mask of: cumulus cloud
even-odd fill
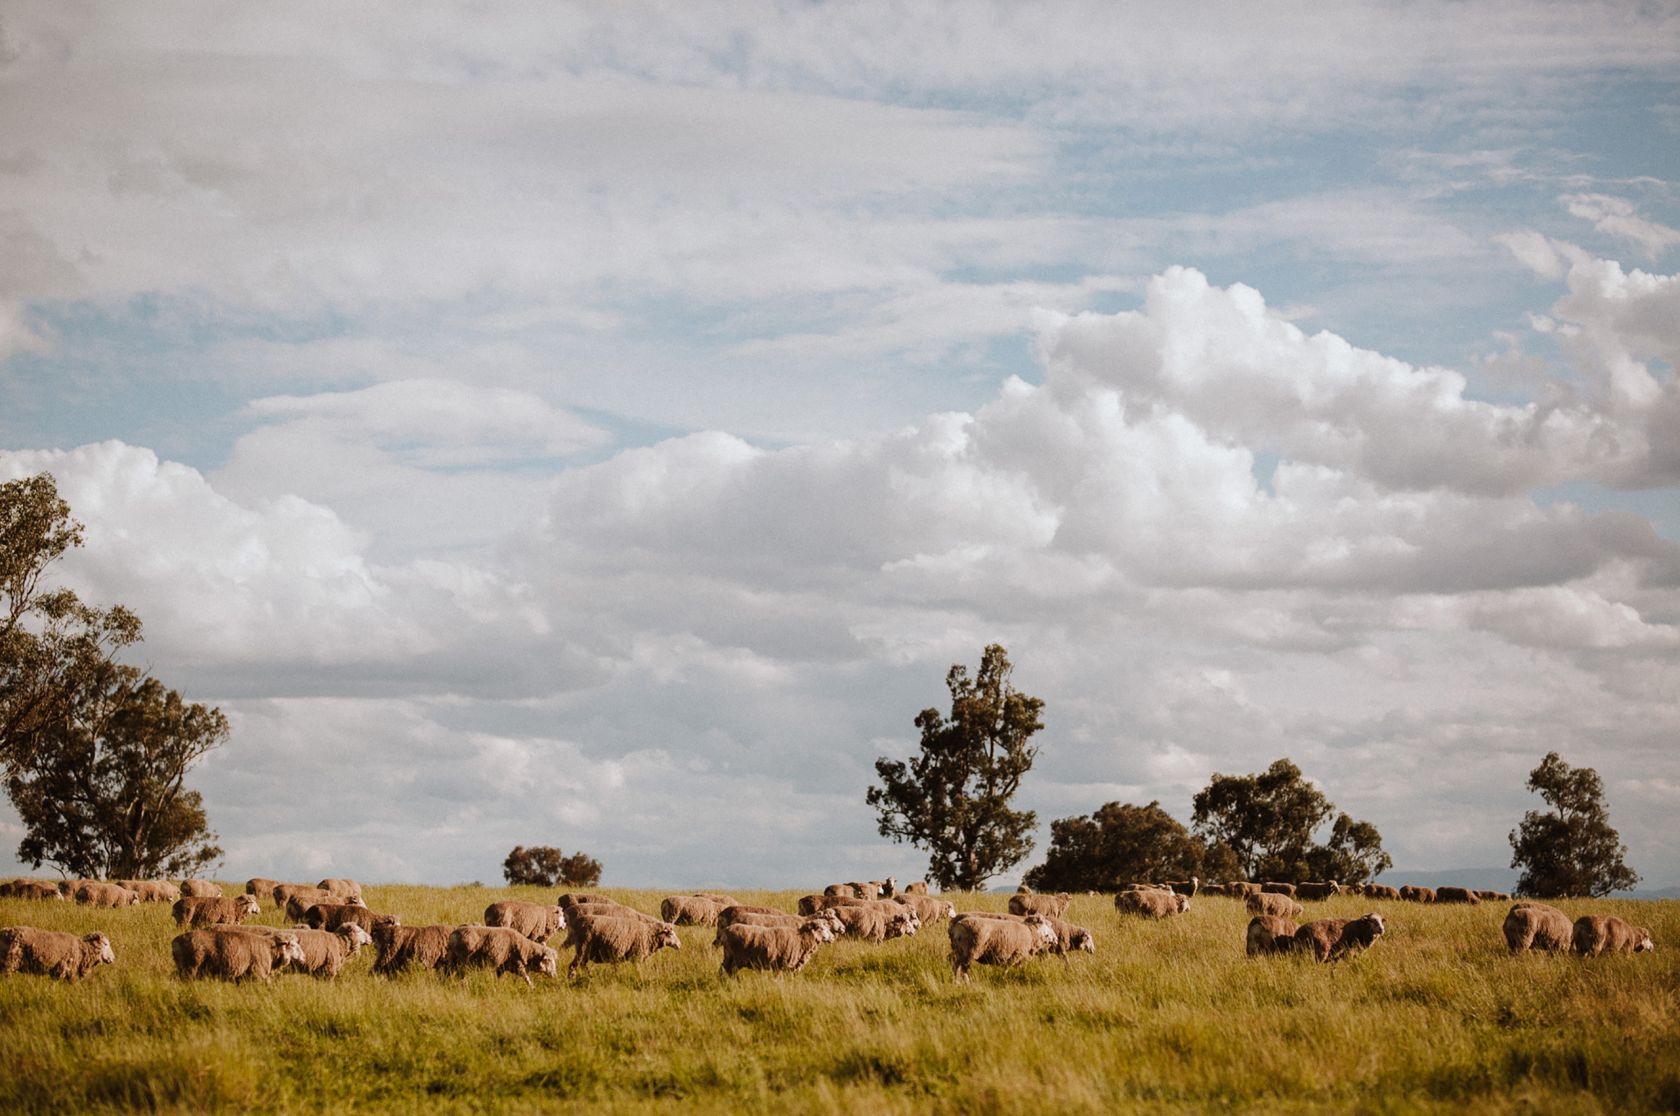
[[[1572,215],[1592,222],[1596,231],[1623,241],[1643,250],[1645,257],[1654,260],[1669,248],[1680,242],[1680,231],[1640,216],[1634,203],[1624,198],[1588,193],[1566,195],[1558,199]]]

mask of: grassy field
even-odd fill
[[[686,1111],[1137,1111],[1572,1112],[1680,1111],[1680,903],[1565,902],[1568,913],[1613,912],[1654,930],[1656,954],[1598,959],[1506,955],[1499,930],[1505,904],[1453,909],[1343,898],[1309,906],[1309,918],[1384,911],[1390,932],[1371,952],[1335,966],[1243,955],[1246,913],[1234,899],[1198,898],[1187,915],[1158,924],[1119,920],[1105,897],[1080,897],[1069,915],[1096,933],[1096,956],[1038,959],[1012,972],[978,968],[968,986],[952,981],[943,923],[916,938],[872,946],[848,941],[825,947],[804,973],[780,979],[760,973],[720,982],[710,929],[684,928],[681,952],[665,951],[639,967],[595,967],[581,980],[524,983],[477,974],[461,981],[420,974],[378,980],[365,950],[334,983],[284,975],[268,986],[178,982],[167,954],[174,929],[163,904],[112,912],[0,899],[0,924],[109,933],[118,959],[75,986],[20,975],[0,980],[0,1112],[154,1111],[624,1111],[679,1107]],[[492,898],[553,899],[549,890],[369,887],[368,904],[413,924],[477,921]],[[955,896],[958,909],[1003,909],[1004,895]],[[736,892],[741,900],[792,907],[798,893]],[[656,911],[660,893],[608,891],[623,902]]]

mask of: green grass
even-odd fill
[[[1372,951],[1336,966],[1243,955],[1246,913],[1235,900],[1199,898],[1187,915],[1158,924],[1119,920],[1104,897],[1079,897],[1069,915],[1096,933],[1096,956],[1039,959],[1013,971],[978,968],[967,986],[951,979],[943,923],[918,937],[874,946],[844,941],[824,948],[804,973],[785,978],[749,973],[721,982],[709,928],[683,928],[683,951],[661,953],[638,968],[594,966],[581,981],[518,982],[478,973],[463,981],[413,973],[390,981],[372,977],[367,950],[334,983],[283,975],[270,986],[176,981],[167,948],[175,931],[164,904],[114,911],[0,900],[0,924],[109,933],[118,960],[75,987],[25,975],[0,980],[0,1112],[150,1111],[382,1111],[539,1112],[563,1107],[602,1110],[931,1112],[1212,1110],[1490,1113],[1680,1111],[1680,903],[1560,903],[1569,913],[1614,912],[1653,929],[1659,951],[1631,958],[1507,957],[1499,931],[1505,904],[1453,908],[1339,899],[1310,907],[1318,918],[1383,910],[1390,932]],[[551,890],[393,887],[368,888],[368,904],[414,924],[477,921],[493,897],[552,900]],[[1003,895],[957,897],[959,909],[1003,909]],[[608,892],[642,909],[656,911],[660,892]],[[791,908],[797,893],[755,892],[739,898]]]

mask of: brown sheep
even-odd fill
[[[945,899],[905,893],[895,896],[893,901],[914,910],[920,923],[925,925],[956,917],[955,905]]]
[[[1372,883],[1364,885],[1363,892],[1365,897],[1376,899],[1395,900],[1403,899],[1400,890],[1391,886]]]
[[[1298,888],[1295,884],[1286,882],[1266,881],[1261,884],[1261,893],[1281,894],[1293,897],[1297,895]]]
[[[322,880],[315,886],[330,895],[337,896],[343,899],[353,899],[359,901],[363,898],[361,885],[353,879],[337,878],[327,878]]]
[[[1476,890],[1474,893],[1478,899],[1485,901],[1510,901],[1511,897],[1509,893],[1493,890]]]
[[[902,893],[906,895],[915,896],[919,895],[924,896],[928,894],[929,883],[924,879],[911,882],[903,887]]]
[[[491,903],[483,913],[486,926],[503,926],[513,928],[535,941],[543,943],[566,927],[566,920],[560,905],[546,906],[534,903],[506,900]]]
[[[740,923],[719,927],[718,942],[724,951],[719,976],[730,977],[741,969],[781,972],[798,972],[807,965],[819,945],[834,941],[834,934],[826,919],[813,916],[794,926],[763,926]]]
[[[1575,952],[1584,957],[1594,957],[1606,953],[1637,953],[1651,951],[1655,948],[1650,929],[1633,926],[1617,916],[1585,915],[1575,921],[1572,932],[1572,944]]]
[[[1443,886],[1437,888],[1435,902],[1444,904],[1455,903],[1475,905],[1481,902],[1476,893],[1466,888],[1454,886]]]
[[[77,904],[106,908],[114,908],[137,905],[142,901],[137,893],[113,883],[98,881],[78,881],[72,893],[72,897]]]
[[[301,921],[309,907],[321,903],[341,903],[343,899],[321,889],[305,885],[281,884],[274,889],[273,894],[277,909],[284,911],[287,918],[293,921]]]
[[[1247,897],[1245,904],[1248,911],[1254,915],[1265,915],[1290,918],[1299,918],[1304,910],[1303,905],[1286,895],[1275,893],[1258,893]]]
[[[664,921],[677,925],[693,925],[716,926],[718,914],[724,907],[711,899],[695,895],[667,896],[661,903],[661,916]]]
[[[921,924],[915,912],[909,908],[889,900],[829,908],[843,924],[845,935],[876,943],[897,937],[914,935]]]
[[[245,893],[255,896],[260,900],[272,900],[274,889],[281,886],[282,881],[258,877],[254,877],[247,880],[245,886]]]
[[[1071,900],[1070,893],[1063,892],[1052,895],[1016,893],[1010,896],[1008,902],[1008,909],[1011,913],[1023,915],[1036,914],[1057,917],[1064,915]]]
[[[335,979],[346,960],[355,956],[363,945],[371,942],[371,936],[360,925],[348,924],[332,931],[309,929],[297,929],[290,932],[296,935],[303,957],[292,966],[295,970],[308,973],[320,979]]]
[[[826,910],[810,916],[801,916],[773,910],[736,905],[726,908],[720,913],[717,923],[717,931],[713,939],[713,946],[722,946],[722,931],[730,925],[747,925],[765,927],[788,927],[797,928],[808,922],[819,922],[826,926],[835,938],[844,933],[844,926],[838,915]]]
[[[1319,962],[1331,962],[1368,947],[1386,931],[1381,915],[1372,912],[1355,919],[1324,919],[1302,925],[1295,933],[1295,949],[1310,950]]]
[[[139,895],[142,902],[173,902],[182,897],[178,886],[168,881],[160,880],[118,880],[113,882]]]
[[[557,972],[557,953],[553,948],[535,942],[514,930],[506,927],[461,926],[454,929],[447,940],[443,969],[464,975],[467,967],[486,967],[494,969],[498,978],[504,974],[517,975],[533,986],[530,975],[532,968],[541,975],[553,977]]]
[[[590,962],[607,963],[638,962],[664,948],[681,949],[681,942],[673,924],[606,915],[581,915],[575,924],[578,930],[574,956],[568,968],[568,978],[585,971]]]
[[[281,931],[266,933],[244,927],[221,926],[185,931],[171,941],[171,953],[179,978],[184,980],[207,976],[239,982],[251,977],[267,983],[275,970],[303,961],[304,955],[295,933]]]
[[[1189,911],[1190,901],[1188,897],[1169,892],[1150,890],[1135,890],[1119,892],[1115,898],[1115,908],[1120,914],[1135,915],[1155,919],[1162,919]]]
[[[1198,877],[1193,876],[1187,881],[1176,881],[1168,882],[1165,886],[1174,893],[1183,895],[1190,898],[1194,898],[1200,889],[1201,883]]]
[[[0,886],[0,898],[10,898],[43,901],[64,901],[66,897],[56,884],[46,881],[31,879],[17,879]]]
[[[426,970],[438,969],[446,957],[448,938],[456,927],[445,925],[409,927],[389,923],[376,926],[371,933],[377,950],[373,970],[378,975],[390,975],[413,963]]]
[[[1502,929],[1510,952],[1515,954],[1534,949],[1558,952],[1566,952],[1572,949],[1574,926],[1568,915],[1556,908],[1543,903],[1525,901],[1513,905],[1505,918]]]
[[[258,905],[254,896],[240,895],[236,897],[183,897],[172,905],[172,915],[177,927],[201,928],[214,925],[239,925],[247,917],[258,913]]]
[[[19,926],[0,929],[0,974],[23,972],[49,975],[56,980],[78,981],[99,964],[114,964],[114,955],[108,938],[102,933],[91,933],[81,937],[68,933]]]
[[[221,888],[211,881],[195,878],[183,880],[180,885],[180,893],[182,897],[219,897],[223,894]]]
[[[386,924],[400,924],[400,917],[392,914],[376,914],[360,904],[346,903],[342,904],[318,904],[311,906],[305,914],[304,920],[311,929],[335,930],[346,925],[357,925],[370,934],[376,926]]]
[[[1312,901],[1321,901],[1335,896],[1340,893],[1340,887],[1337,881],[1332,880],[1323,882],[1311,881],[1297,885],[1295,895],[1297,899]]]
[[[1233,881],[1226,884],[1226,893],[1229,897],[1245,899],[1250,896],[1262,893],[1261,884],[1245,881]]]
[[[1290,952],[1294,947],[1298,925],[1291,919],[1268,915],[1258,915],[1250,919],[1246,932],[1246,950],[1248,957],[1263,954]]]
[[[1019,921],[1006,918],[975,918],[963,915],[952,921],[948,929],[950,960],[954,976],[962,980],[968,980],[968,970],[975,963],[1012,968],[1030,957],[1056,947],[1056,933],[1048,921],[1040,915],[1025,916]]]
[[[1416,885],[1406,885],[1398,889],[1401,899],[1412,902],[1429,903],[1435,902],[1436,894],[1434,890],[1430,888]]]
[[[1076,951],[1094,954],[1094,937],[1089,929],[1071,923],[1057,916],[1043,916],[1055,935],[1056,940],[1052,948],[1065,962],[1068,953]]]

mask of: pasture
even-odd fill
[[[478,971],[461,980],[422,973],[375,979],[367,949],[333,982],[282,974],[270,986],[177,981],[170,962],[167,903],[113,911],[0,899],[0,924],[109,934],[117,960],[75,986],[23,975],[0,978],[0,1111],[478,1112],[601,1111],[1094,1112],[1184,1110],[1498,1113],[1680,1111],[1680,903],[1563,902],[1567,913],[1612,912],[1653,930],[1658,951],[1634,957],[1508,956],[1499,929],[1508,904],[1437,907],[1345,897],[1308,905],[1307,918],[1384,913],[1389,932],[1371,951],[1330,967],[1297,957],[1246,958],[1242,941],[1249,916],[1237,900],[1200,896],[1186,915],[1157,923],[1118,918],[1107,896],[1076,897],[1068,918],[1094,930],[1097,954],[1039,958],[1011,971],[977,967],[969,985],[952,980],[944,922],[881,946],[848,941],[824,946],[806,972],[781,978],[753,972],[721,981],[710,927],[682,927],[683,950],[662,952],[638,967],[595,966],[579,981],[539,979],[534,989]],[[364,891],[371,909],[399,914],[407,925],[477,921],[493,898],[553,902],[552,889],[374,886]],[[800,892],[734,892],[741,901],[792,908]],[[618,900],[653,912],[665,892],[605,890]],[[959,909],[1004,909],[1006,895],[951,896]],[[255,921],[278,926],[284,918],[267,905]]]

